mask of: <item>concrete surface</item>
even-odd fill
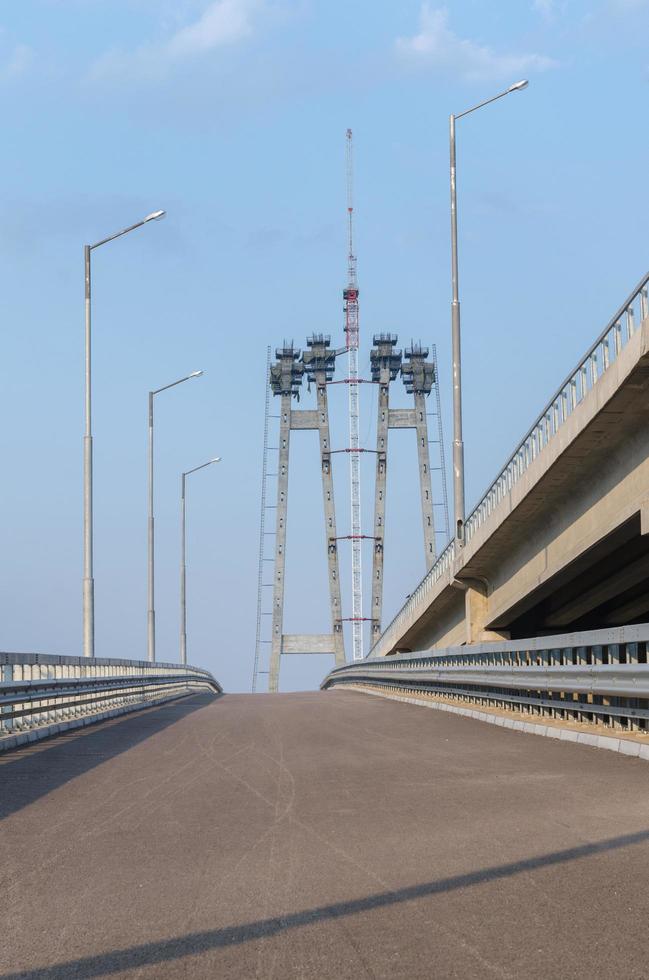
[[[512,732],[453,715],[345,691],[298,694],[202,696],[112,721],[7,754],[0,761],[0,975],[3,979],[88,977],[349,980],[361,978],[646,978],[648,974],[649,770],[645,761]]]
[[[455,560],[431,587],[413,593],[372,649],[371,657],[388,655],[398,650],[418,650],[491,640],[501,636],[524,637],[565,630],[594,629],[649,619],[649,496],[649,317],[606,371],[468,541]]]

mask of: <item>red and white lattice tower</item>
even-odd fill
[[[345,317],[345,333],[349,364],[348,386],[349,390],[349,409],[351,520],[352,582],[352,646],[353,660],[363,659],[362,565],[361,507],[359,425],[359,389],[358,360],[359,338],[358,293],[355,256],[353,246],[353,169],[352,130],[348,129],[346,134],[347,200],[349,242],[348,255],[348,283],[343,292]]]

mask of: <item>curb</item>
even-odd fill
[[[436,702],[393,694],[386,694],[360,686],[355,689],[374,696],[444,711],[520,732],[552,738],[615,752],[649,761],[649,745],[623,738],[588,733],[558,727],[519,721],[515,719],[466,708],[457,707],[440,702]]]
[[[136,703],[74,719],[42,726],[38,728],[8,736],[0,736],[0,753],[27,745],[62,733],[71,730],[81,728],[136,711],[152,708],[190,696],[196,692],[192,691],[158,699],[150,703]]]

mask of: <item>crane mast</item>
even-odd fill
[[[345,334],[348,357],[349,415],[351,518],[352,590],[352,648],[353,660],[363,659],[362,567],[361,507],[359,425],[359,386],[358,363],[359,336],[358,293],[356,263],[353,246],[353,153],[352,130],[348,129],[346,135],[347,207],[348,217],[348,282],[343,292],[345,319]]]

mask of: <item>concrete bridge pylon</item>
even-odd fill
[[[416,436],[425,564],[428,572],[437,558],[435,508],[433,492],[427,405],[426,399],[435,389],[436,411],[432,413],[438,417],[438,449],[440,478],[443,500],[436,505],[444,507],[446,533],[448,537],[448,505],[446,491],[444,452],[439,399],[439,385],[434,347],[433,356],[429,361],[429,348],[414,342],[403,353],[396,349],[397,335],[382,333],[374,336],[370,359],[372,380],[378,387],[375,501],[373,534],[374,542],[371,619],[373,644],[377,642],[381,634],[383,595],[384,547],[386,514],[389,429],[414,429]],[[407,393],[413,395],[414,404],[413,408],[390,408],[390,385],[400,373]]]
[[[341,597],[330,439],[327,385],[334,375],[336,351],[330,349],[330,336],[314,335],[308,339],[304,353],[289,343],[277,349],[275,362],[271,365],[269,382],[273,394],[281,399],[278,456],[276,522],[273,591],[271,650],[269,670],[269,691],[276,692],[279,686],[280,661],[283,655],[310,654],[333,654],[337,667],[345,663],[341,605]],[[331,632],[327,634],[284,634],[286,543],[290,446],[291,430],[316,430],[319,436],[331,621]],[[304,374],[316,388],[316,409],[295,409],[292,402],[299,397]]]

